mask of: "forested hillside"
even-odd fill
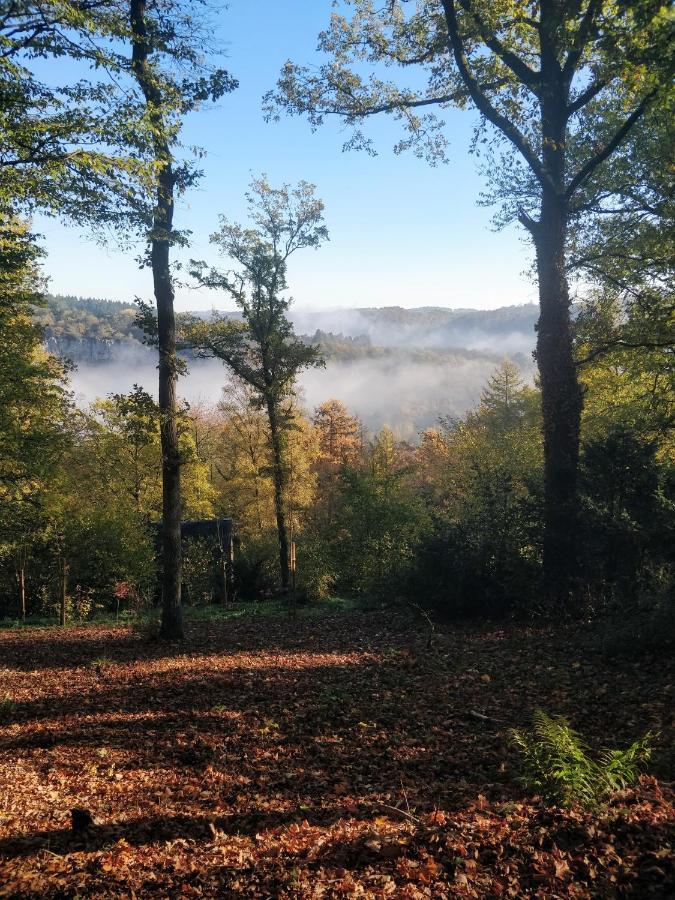
[[[536,308],[533,304],[489,310],[467,310],[432,307],[408,309],[392,307],[343,309],[323,312],[291,311],[291,318],[297,330],[310,340],[320,343],[329,357],[337,359],[357,359],[379,354],[381,348],[405,347],[430,350],[461,349],[484,351],[492,354],[519,353],[524,357],[528,349],[533,346]],[[100,360],[113,358],[115,343],[138,344],[143,342],[143,332],[135,323],[137,307],[132,304],[99,299],[46,295],[47,306],[35,310],[35,320],[44,330],[48,346],[53,352],[68,355],[74,362],[96,358],[96,343]],[[198,315],[208,317],[211,313],[203,312]],[[425,359],[434,360],[432,353]]]
[[[373,432],[388,424],[400,438],[417,441],[420,433],[443,416],[461,416],[477,402],[485,381],[506,356],[518,364],[527,380],[533,377],[534,365],[530,350],[534,337],[533,308],[525,306],[489,311],[359,309],[292,316],[300,326],[314,329],[300,336],[304,342],[320,348],[327,370],[304,372],[300,379],[305,403],[312,408],[336,395],[354,409]],[[36,309],[35,319],[44,330],[46,349],[76,364],[70,380],[80,406],[114,391],[128,390],[138,383],[154,394],[155,370],[154,350],[143,343],[143,332],[134,324],[138,307],[102,300],[48,296],[48,306]],[[189,364],[190,376],[179,383],[180,394],[191,403],[217,403],[230,379],[214,360],[200,360],[188,345],[180,351]],[[321,324],[346,330],[337,334],[315,327]],[[201,312],[198,317],[208,319],[212,313]],[[371,387],[366,393],[361,388],[365,382]]]

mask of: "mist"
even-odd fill
[[[314,335],[317,330],[347,337],[367,337],[373,345],[381,347],[462,349],[512,354],[519,353],[528,354],[534,349],[535,337],[534,326],[539,308],[531,303],[520,306],[504,307],[496,310],[450,309],[435,307],[424,307],[409,309],[398,307],[351,309],[337,309],[325,311],[293,309],[288,313],[298,334]]]
[[[446,362],[418,362],[411,358],[401,358],[394,355],[378,359],[327,362],[326,368],[308,370],[302,374],[299,384],[301,404],[310,412],[323,401],[336,398],[344,402],[351,412],[357,414],[372,432],[388,424],[400,439],[415,440],[420,431],[436,423],[440,416],[460,416],[478,404],[482,388],[499,363],[499,357],[453,358]],[[70,378],[76,404],[82,407],[111,393],[125,393],[137,383],[157,398],[156,352],[149,348],[121,346],[113,361],[80,362]],[[229,378],[226,368],[219,360],[193,360],[188,361],[189,373],[179,380],[179,396],[192,405],[217,403]]]

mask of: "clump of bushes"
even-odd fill
[[[654,735],[649,732],[625,749],[604,750],[595,758],[591,757],[589,747],[564,718],[550,716],[541,710],[534,712],[532,729],[526,730],[515,729],[511,731],[513,742],[522,755],[522,782],[526,788],[544,797],[547,801],[566,806],[577,804],[586,808],[595,808],[614,793],[635,783],[651,755],[651,745]]]

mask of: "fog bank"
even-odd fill
[[[414,439],[420,430],[434,424],[440,415],[460,415],[477,404],[482,388],[498,363],[493,359],[479,358],[466,360],[456,359],[446,364],[408,361],[386,358],[329,362],[325,368],[306,371],[299,379],[304,406],[311,412],[319,403],[333,397],[342,400],[352,412],[360,416],[370,429],[376,430],[386,423],[391,426],[401,438]],[[148,348],[120,348],[119,357],[113,362],[91,363],[81,362],[71,376],[71,385],[77,404],[82,406],[111,393],[125,393],[138,383],[156,398],[157,392],[156,352]],[[222,390],[228,379],[226,368],[218,360],[189,360],[189,375],[179,380],[179,395],[191,404],[201,403],[214,404],[220,399]]]

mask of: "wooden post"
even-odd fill
[[[291,607],[293,616],[295,616],[297,611],[296,577],[296,545],[295,541],[291,541],[290,546],[290,563],[289,568],[291,579],[291,592],[292,590],[291,599],[292,605]]]
[[[220,519],[216,519],[217,547],[214,547],[215,571],[215,590],[214,594],[216,602],[222,604],[227,604],[228,600],[228,571],[227,567],[228,561],[229,547],[226,549],[223,543],[223,535],[221,529]]]
[[[18,577],[21,619],[25,622],[26,618],[26,604],[25,581],[25,570],[22,562],[19,568]]]
[[[60,609],[59,622],[60,626],[65,627],[66,622],[67,581],[68,579],[68,566],[64,558],[60,558]]]
[[[225,570],[226,584],[228,588],[228,597],[232,595],[233,599],[236,586],[234,580],[234,544],[232,531],[230,531]]]

